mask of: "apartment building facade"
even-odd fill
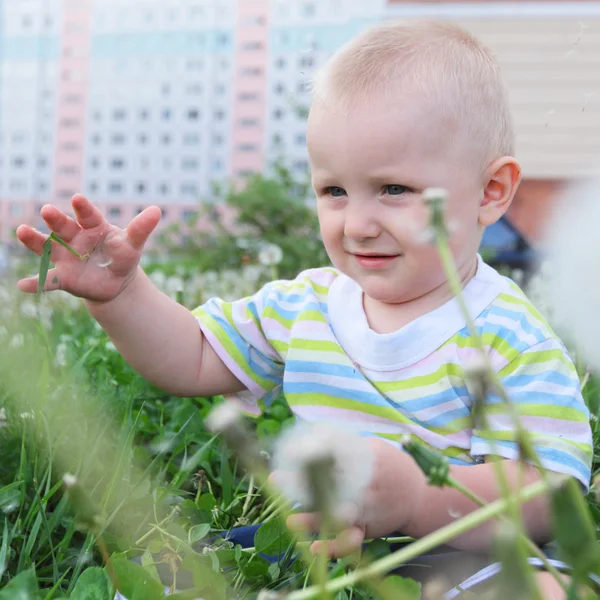
[[[67,208],[72,194],[80,190],[102,206],[113,221],[124,224],[145,206],[157,203],[165,213],[164,225],[182,220],[194,212],[200,198],[210,198],[212,185],[262,170],[280,155],[299,173],[307,168],[304,113],[310,104],[306,85],[315,69],[340,45],[367,26],[387,18],[433,17],[455,20],[486,42],[498,55],[509,84],[517,125],[519,155],[527,178],[513,212],[524,222],[533,220],[531,207],[541,205],[569,179],[591,174],[600,160],[600,2],[482,2],[412,2],[386,0],[0,0],[0,239],[9,242],[16,223],[27,222],[40,226],[39,207],[50,201]],[[525,224],[535,235],[536,222]]]

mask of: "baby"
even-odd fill
[[[478,430],[463,373],[476,356],[475,344],[448,285],[437,250],[424,239],[429,217],[422,195],[425,188],[445,188],[451,249],[462,281],[464,297],[491,362],[520,413],[544,468],[572,476],[588,489],[592,452],[590,427],[576,372],[562,343],[516,285],[482,262],[478,250],[484,228],[496,222],[509,208],[522,174],[514,153],[514,134],[507,96],[498,65],[490,52],[469,34],[448,22],[387,22],[367,30],[337,52],[315,78],[307,141],[322,238],[333,266],[305,271],[292,281],[272,281],[253,296],[230,303],[214,298],[191,313],[156,289],[138,265],[143,247],[161,217],[158,207],[146,208],[123,231],[107,222],[98,208],[80,194],[72,198],[75,220],[49,204],[40,211],[48,227],[83,254],[96,248],[89,261],[81,261],[56,244],[45,290],[62,289],[80,297],[131,366],[156,386],[179,396],[235,395],[247,412],[257,414],[282,392],[299,421],[331,421],[371,438],[376,463],[362,518],[329,543],[329,554],[340,557],[360,547],[363,540],[397,531],[420,538],[477,507],[455,489],[432,487],[399,442],[408,433],[450,457],[452,477],[489,502],[499,497],[493,460],[499,458],[511,486],[535,482],[541,475],[530,464],[521,483],[514,424],[497,396],[490,397],[490,429]],[[548,500],[542,497],[524,505],[524,525],[538,544],[550,540]],[[485,524],[452,541],[452,547],[480,554],[490,548],[493,524]],[[46,236],[23,224],[17,231],[18,239],[30,250],[40,255]],[[312,514],[290,517],[291,528],[311,529],[315,524]],[[36,277],[19,281],[21,291],[36,292]]]

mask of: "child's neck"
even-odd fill
[[[453,294],[446,279],[442,285],[417,298],[406,302],[391,304],[377,301],[363,294],[363,306],[370,328],[377,333],[385,334],[395,332],[411,322],[445,304],[453,298]],[[459,274],[463,288],[475,275],[477,271],[477,259],[470,264],[466,264]]]

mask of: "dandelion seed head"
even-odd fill
[[[278,246],[274,244],[265,244],[260,248],[258,256],[259,261],[261,265],[266,266],[271,266],[279,264],[283,258],[283,253],[282,249]]]
[[[110,266],[113,262],[113,259],[109,257],[109,258],[104,259],[97,262],[97,266],[103,268]]]
[[[218,433],[222,433],[229,430],[240,422],[241,418],[241,412],[237,405],[231,401],[227,401],[214,407],[205,420],[206,425],[211,432]]]
[[[600,304],[600,250],[598,243],[597,224],[600,220],[600,176],[590,182],[570,186],[558,204],[545,235],[543,252],[548,257],[546,271],[544,275],[546,289],[541,291],[556,317],[555,325],[566,339],[574,342],[586,361],[595,368],[600,368],[600,323],[597,317],[597,308]]]
[[[69,473],[65,473],[63,477],[63,482],[66,488],[68,489],[72,488],[77,485],[78,481],[77,477],[74,475]]]
[[[343,511],[362,504],[364,493],[371,479],[373,464],[372,450],[366,438],[361,437],[339,428],[323,423],[308,424],[303,423],[284,432],[275,443],[272,455],[272,464],[277,476],[277,484],[290,502],[299,503],[307,508],[315,505],[307,478],[306,467],[310,462],[329,458],[333,459],[333,475],[334,483],[330,503],[332,507],[337,507]]]
[[[21,314],[26,317],[31,318],[36,318],[38,315],[38,309],[34,302],[27,300],[21,303],[20,310]]]

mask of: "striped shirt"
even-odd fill
[[[356,282],[331,267],[304,271],[293,281],[272,281],[253,296],[232,302],[212,299],[194,311],[205,336],[218,355],[248,390],[236,395],[248,413],[257,415],[282,392],[298,420],[329,421],[365,435],[377,435],[399,446],[402,435],[413,435],[446,455],[452,464],[467,465],[480,463],[487,454],[513,459],[519,457],[514,425],[506,406],[496,394],[490,395],[486,409],[486,428],[478,428],[472,416],[473,399],[465,378],[465,369],[476,360],[478,351],[455,299],[420,317],[395,332],[381,335],[370,329],[363,308],[362,291]],[[588,410],[582,398],[578,376],[563,344],[516,284],[496,272],[479,258],[478,274],[465,285],[464,298],[493,367],[519,413],[521,422],[533,437],[534,448],[546,469],[575,476],[588,489],[591,473],[592,441]]]

